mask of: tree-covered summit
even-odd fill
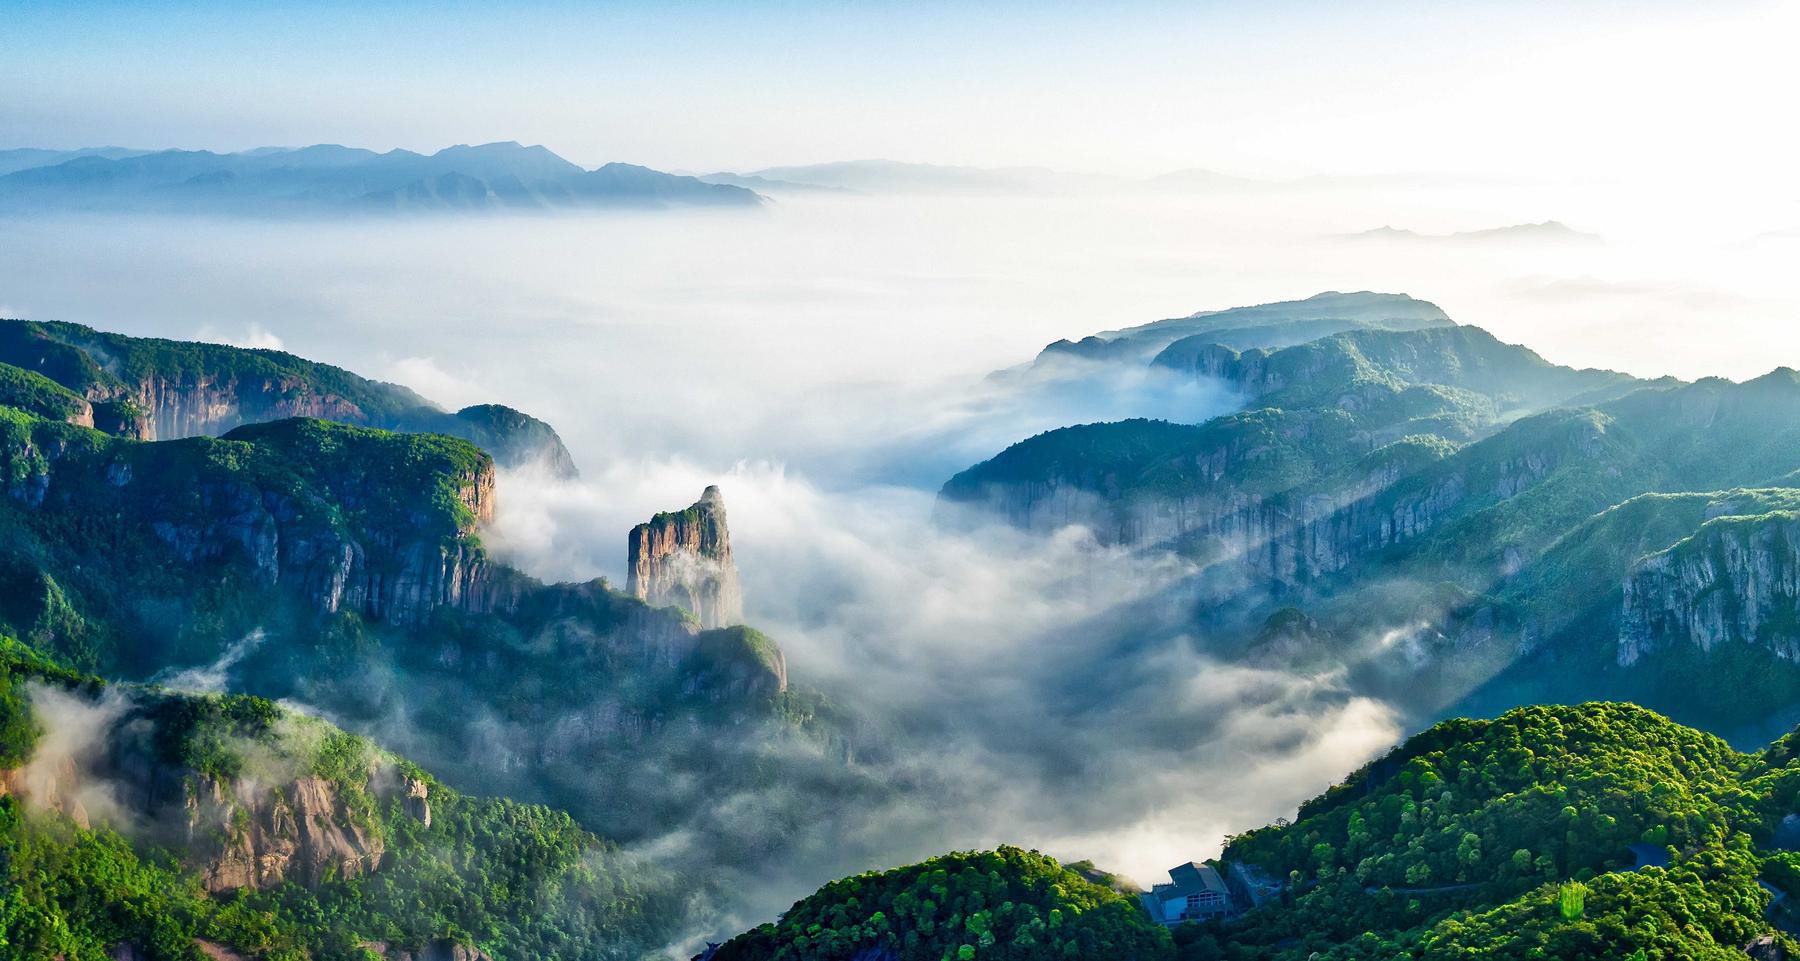
[[[905,867],[837,880],[793,905],[778,922],[753,929],[719,946],[710,961],[831,961],[855,958],[906,961],[970,961],[974,959],[1109,958],[1125,961],[1171,961],[1173,953],[1167,933],[1147,920],[1135,901],[1035,851],[1003,846],[993,851],[948,854]]]

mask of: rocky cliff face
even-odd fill
[[[164,374],[146,375],[115,396],[93,398],[104,400],[128,398],[142,410],[138,439],[149,440],[221,435],[242,424],[294,417],[310,417],[350,423],[365,423],[368,415],[352,402],[333,393],[313,391],[303,378],[294,375],[239,379],[202,372],[180,378]]]
[[[305,523],[307,504],[295,497],[231,483],[200,491],[202,497],[225,508],[225,519],[200,521],[152,519],[153,529],[181,561],[189,563],[218,560],[241,548],[265,586],[297,588],[322,613],[353,611],[372,620],[400,626],[420,626],[439,606],[486,614],[505,596],[494,590],[486,557],[464,536],[445,540],[408,538],[392,532],[372,532],[365,540],[341,529],[319,528]],[[482,506],[476,517],[491,518],[492,469],[467,480],[467,499]]]
[[[1709,652],[1726,642],[1760,645],[1784,660],[1800,662],[1800,517],[1786,512],[1757,517],[1718,518],[1703,525],[1693,536],[1667,550],[1645,558],[1624,580],[1616,661],[1629,666],[1671,644],[1689,644]]]
[[[354,611],[370,619],[400,626],[419,627],[441,606],[477,614],[507,608],[517,597],[516,578],[496,577],[494,568],[471,537],[493,518],[495,476],[491,463],[456,476],[457,496],[472,520],[449,537],[409,536],[407,532],[375,529],[364,538],[345,537],[343,531],[309,531],[294,523],[303,513],[293,500],[263,492],[221,532],[174,528],[165,539],[183,553],[205,553],[210,533],[240,542],[250,553],[257,568],[271,586],[284,583],[297,586],[321,612]]]
[[[207,890],[214,893],[270,887],[288,880],[311,886],[327,879],[356,877],[376,870],[384,851],[383,841],[368,819],[351,811],[337,786],[323,778],[302,775],[277,786],[226,783],[197,776],[190,781],[186,810],[189,848]]]
[[[742,623],[742,599],[738,572],[732,557],[726,515],[721,493],[716,486],[708,486],[697,503],[680,512],[657,514],[651,521],[633,528],[628,537],[628,592],[656,606],[677,605],[693,613],[706,630]]]
[[[15,502],[41,515],[75,515],[103,509],[128,529],[148,532],[169,554],[162,562],[195,565],[244,562],[261,586],[299,591],[322,613],[353,611],[373,621],[416,627],[442,606],[479,614],[505,608],[515,601],[523,583],[509,572],[498,577],[473,535],[493,518],[496,476],[493,462],[472,449],[452,450],[433,465],[426,456],[413,459],[426,472],[413,480],[422,500],[435,488],[452,504],[420,505],[409,511],[385,510],[393,485],[408,480],[371,462],[339,475],[322,464],[310,465],[325,475],[319,484],[295,484],[291,474],[214,467],[230,461],[203,448],[179,449],[161,446],[96,447],[40,429],[8,438],[0,457],[15,470],[8,492]],[[259,426],[249,439],[304,460],[326,451],[367,446],[369,458],[394,455],[387,440],[292,423]]]
[[[199,436],[221,436],[240,426],[298,417],[410,432],[441,432],[474,442],[509,467],[539,466],[560,477],[578,476],[572,457],[554,430],[541,421],[502,405],[479,405],[448,414],[423,403],[404,411],[368,410],[353,400],[319,388],[300,375],[286,374],[245,377],[223,376],[202,372],[179,378],[154,373],[122,388],[89,390],[98,405],[124,406],[134,413],[111,432],[141,440],[176,439]]]

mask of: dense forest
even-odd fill
[[[779,922],[756,928],[721,946],[714,959],[907,959],[1065,957],[1253,961],[1512,959],[1741,959],[1754,941],[1793,951],[1796,945],[1767,916],[1774,901],[1800,891],[1800,875],[1782,821],[1800,811],[1800,767],[1794,734],[1753,755],[1634,705],[1598,702],[1576,706],[1521,708],[1493,720],[1450,720],[1430,728],[1302,806],[1296,817],[1228,839],[1220,864],[1228,874],[1245,866],[1286,879],[1279,896],[1234,918],[1162,928],[1127,898],[1037,854],[1013,849],[946,856],[905,868],[837,881],[796,904]]]

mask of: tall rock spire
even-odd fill
[[[694,614],[705,629],[735,625],[742,621],[742,598],[738,572],[732,557],[723,498],[717,486],[708,486],[696,503],[682,511],[660,513],[631,530],[628,540],[628,591],[656,606],[679,605]]]

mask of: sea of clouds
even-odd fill
[[[1396,741],[1404,726],[1390,706],[1348,690],[1339,678],[1218,662],[1193,633],[1182,558],[1103,546],[1079,528],[1040,536],[938,508],[934,491],[952,474],[1032,434],[1069,424],[1143,416],[1197,423],[1238,403],[1222,386],[1143,371],[1097,368],[1028,389],[988,374],[1026,362],[1048,341],[1209,309],[1358,288],[1413,293],[1562,363],[1657,374],[1754,376],[1783,348],[1800,357],[1792,291],[1770,286],[1768,265],[1793,252],[1780,224],[1693,221],[1682,229],[1645,217],[1629,196],[1538,185],[1250,195],[783,199],[760,212],[324,223],[66,218],[8,225],[0,235],[0,298],[10,314],[77,321],[124,332],[278,347],[412,387],[447,406],[500,401],[545,418],[562,433],[583,475],[571,482],[526,469],[504,474],[492,545],[507,560],[545,579],[623,578],[626,530],[656,511],[686,506],[710,483],[723,488],[750,621],[779,640],[795,679],[887,725],[897,749],[883,753],[871,777],[934,787],[828,823],[856,838],[811,840],[888,864],[944,849],[1011,842],[1096,862],[1146,884],[1171,865],[1217,854],[1222,837],[1271,821]],[[1388,223],[1439,233],[1553,218],[1603,237],[1576,248],[1357,240],[1343,236]],[[775,910],[844,866],[800,857],[764,883],[747,916]],[[641,855],[689,860],[704,831],[645,840]],[[771,798],[730,798],[715,816],[763,817]],[[185,684],[214,689],[222,679],[202,671]]]

